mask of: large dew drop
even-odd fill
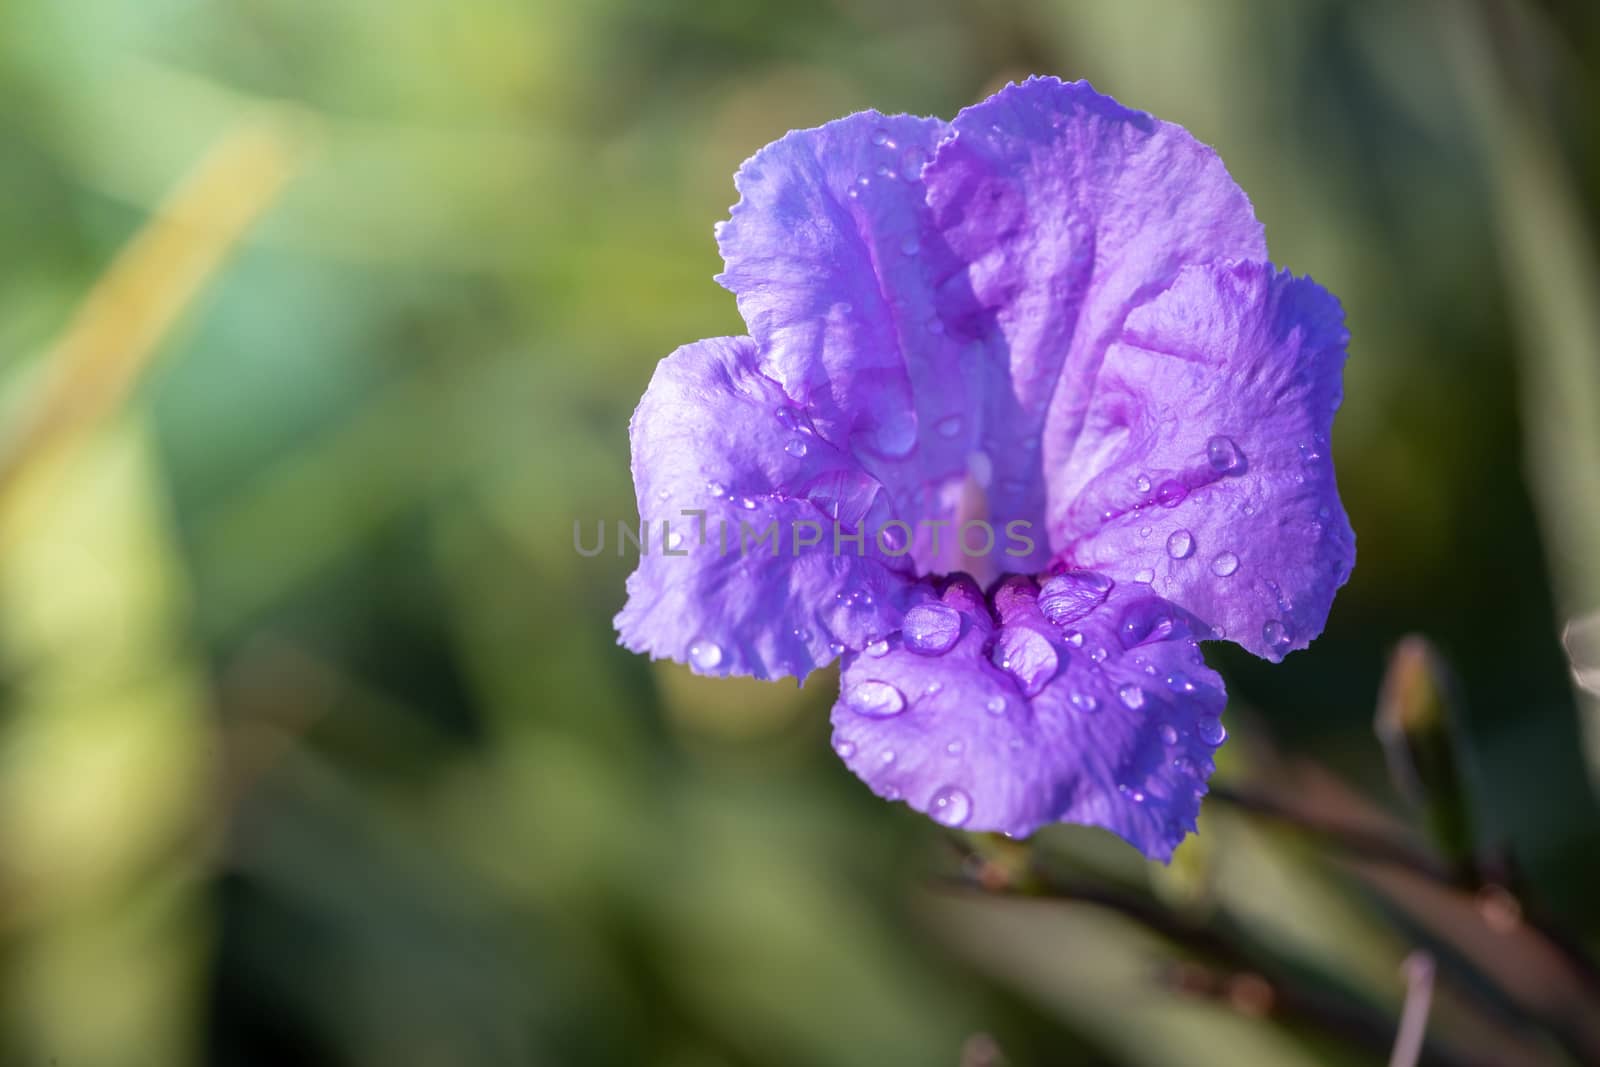
[[[689,658],[694,667],[702,671],[711,671],[718,667],[723,661],[723,651],[716,643],[704,640],[699,640],[691,644],[689,651]]]
[[[962,625],[960,613],[946,604],[930,604],[917,605],[907,612],[904,620],[902,638],[905,647],[914,652],[929,656],[941,655],[954,646],[960,636]]]
[[[936,822],[949,827],[959,827],[965,825],[971,815],[972,803],[968,794],[955,786],[947,785],[938,790],[930,800],[928,813]]]
[[[1155,598],[1149,598],[1131,605],[1123,615],[1118,631],[1119,639],[1124,648],[1129,649],[1148,643],[1164,640],[1170,636],[1177,627],[1169,606],[1165,602]]]
[[[915,413],[909,410],[898,410],[890,413],[875,427],[868,439],[868,447],[873,451],[887,458],[900,458],[910,453],[916,446],[918,438],[918,425]]]
[[[1289,626],[1280,620],[1273,619],[1267,621],[1263,627],[1262,634],[1264,643],[1274,652],[1280,654],[1288,651],[1293,639],[1293,633]]]
[[[892,684],[881,681],[864,681],[853,685],[845,692],[845,703],[852,711],[864,716],[878,718],[893,716],[904,711],[906,704],[903,694]]]
[[[979,488],[988,489],[993,480],[993,463],[987,453],[979,451],[971,453],[968,457],[968,473]]]
[[[1207,441],[1206,450],[1208,464],[1216,471],[1223,474],[1235,474],[1242,470],[1245,462],[1242,454],[1232,440],[1227,437],[1218,435],[1212,437]]]
[[[1174,508],[1184,500],[1188,494],[1188,488],[1181,483],[1175,480],[1170,479],[1161,483],[1156,492],[1155,502],[1164,508]]]

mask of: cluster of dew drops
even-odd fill
[[[1215,435],[1207,440],[1205,448],[1206,461],[1212,470],[1225,477],[1243,474],[1246,459],[1233,440],[1227,436]],[[1143,501],[1151,499],[1150,494],[1154,488],[1153,503],[1166,508],[1176,507],[1188,494],[1188,488],[1175,479],[1169,479],[1154,487],[1148,475],[1141,473],[1135,479],[1134,486]],[[1178,527],[1169,533],[1165,542],[1166,555],[1173,561],[1183,561],[1195,557],[1200,547],[1194,534],[1188,528]],[[1262,625],[1262,640],[1270,648],[1279,653],[1287,650],[1294,638],[1292,628],[1281,619],[1269,619]],[[1210,556],[1208,568],[1217,578],[1229,579],[1240,571],[1241,561],[1235,552],[1226,548]],[[1154,568],[1142,568],[1134,576],[1136,583],[1155,584],[1156,576]],[[1320,453],[1316,448],[1302,445],[1300,452],[1307,463],[1320,459]],[[1153,533],[1153,526],[1140,527],[1139,536],[1146,539]],[[1242,507],[1247,516],[1254,514],[1254,506],[1246,502]],[[1114,511],[1102,513],[1102,522],[1117,517]],[[1220,628],[1213,631],[1215,637],[1226,636]],[[1318,522],[1313,527],[1314,535],[1322,532]],[[1324,518],[1328,511],[1325,507],[1321,513]],[[1297,480],[1303,481],[1303,475],[1297,475]],[[1142,510],[1143,502],[1134,509]]]
[[[1060,666],[1049,643],[1030,630],[1003,630],[990,651],[993,662],[1013,676],[1024,694],[1035,695]],[[1039,594],[1040,608],[1059,626],[1078,620],[1103,602],[1111,587],[1111,580],[1093,572],[1073,571],[1047,579]],[[948,605],[922,604],[907,613],[901,639],[907,648],[924,655],[940,655],[952,648],[960,635],[960,614]],[[858,714],[878,718],[898,715],[908,707],[905,695],[893,684],[875,679],[855,683],[844,696],[846,706]],[[972,816],[972,798],[957,786],[947,785],[935,791],[929,802],[929,816],[946,825],[961,826]],[[1139,619],[1137,607],[1121,624],[1121,641],[1128,649],[1169,632],[1173,620],[1161,614]],[[1213,470],[1225,476],[1242,473],[1245,459],[1231,438],[1215,435],[1206,442],[1206,460]],[[1157,486],[1141,473],[1134,484],[1141,496],[1154,492],[1154,503],[1173,508],[1186,497],[1188,489],[1174,479]],[[1177,528],[1166,539],[1167,555],[1174,560],[1190,559],[1197,551],[1196,537],[1186,528]],[[1263,624],[1262,637],[1268,646],[1282,651],[1292,642],[1292,632],[1284,621],[1272,618]],[[1196,726],[1197,739],[1213,748],[1223,743],[1227,733],[1219,718],[1203,717]],[[1230,578],[1241,568],[1238,554],[1226,549],[1211,556],[1209,568],[1217,578]],[[1130,683],[1118,688],[1118,700],[1132,712],[1146,707],[1147,693],[1141,685]],[[1090,693],[1073,692],[1068,699],[1078,711],[1096,711],[1099,701]],[[1169,722],[1158,727],[1158,736],[1167,748],[1178,746],[1179,730]],[[1179,672],[1166,679],[1173,690],[1192,693],[1196,685]],[[998,695],[986,701],[986,710],[999,716],[1007,710],[1006,698]],[[888,641],[878,639],[864,649],[867,655],[882,656],[888,652]],[[1123,784],[1117,788],[1136,803],[1147,799],[1143,791]],[[856,752],[854,743],[841,739],[836,747],[842,758],[850,759]],[[1193,774],[1194,764],[1181,754],[1173,759],[1173,767]],[[1066,642],[1081,648],[1084,636],[1076,630],[1064,630]],[[965,749],[960,739],[947,743],[947,754],[958,757]],[[1092,662],[1104,662],[1108,653],[1103,647],[1089,653]],[[887,765],[897,757],[891,749],[878,756]],[[1148,584],[1154,575],[1141,571],[1135,580]],[[940,683],[934,682],[928,694],[936,693]],[[1306,458],[1313,460],[1320,457],[1313,451]]]
[[[1064,629],[1095,611],[1106,599],[1114,584],[1110,578],[1090,571],[1070,571],[1048,579],[1038,593],[1040,609],[1051,622],[1062,627],[1065,640],[1071,647],[1084,647],[1082,632]],[[1002,628],[989,650],[992,663],[1011,674],[1025,695],[1036,695],[1057,672],[1060,663],[1054,649],[1043,636],[1026,627]],[[907,613],[900,639],[908,650],[924,656],[940,656],[955,646],[963,628],[960,613],[949,605],[935,602],[918,605]],[[853,683],[844,694],[844,704],[855,714],[879,719],[897,716],[910,706],[902,690],[888,681],[869,679]],[[1133,605],[1125,615],[1118,628],[1119,643],[1130,650],[1154,640],[1163,640],[1171,633],[1175,622],[1164,610],[1151,611],[1147,605]],[[959,787],[949,783],[936,790],[928,802],[928,815],[944,825],[962,827],[973,815],[972,797]],[[1217,717],[1202,717],[1196,728],[1197,739],[1213,748],[1222,744],[1227,732]],[[1141,685],[1130,683],[1118,689],[1118,700],[1131,712],[1145,708],[1149,695]],[[1068,701],[1080,712],[1095,712],[1100,706],[1094,695],[1074,691]],[[1195,693],[1197,684],[1180,672],[1173,672],[1165,681],[1174,692]],[[1176,749],[1180,742],[1180,731],[1170,723],[1161,723],[1157,734],[1165,748]],[[991,715],[1004,716],[1010,707],[1004,694],[988,697],[984,709]],[[866,645],[865,656],[882,657],[890,651],[890,642],[882,639]],[[1172,758],[1173,767],[1194,777],[1194,762],[1179,753]],[[834,748],[846,761],[856,755],[856,744],[841,738]],[[945,744],[946,754],[956,759],[965,752],[965,743],[958,738]],[[1143,790],[1122,785],[1118,789],[1134,803],[1147,799]],[[1098,665],[1110,655],[1102,646],[1090,650],[1087,657]],[[878,753],[879,761],[888,766],[898,757],[891,748]],[[936,695],[943,686],[936,680],[928,685],[926,695]],[[889,799],[899,799],[892,786],[886,793]],[[1012,738],[1011,747],[1021,747],[1021,738]],[[1156,667],[1145,664],[1146,673],[1156,674]]]
[[[1033,696],[1056,671],[1055,653],[1042,638],[1028,630],[1014,630],[1011,642],[996,642],[993,661],[1015,678],[1024,693]],[[960,618],[955,609],[937,603],[913,607],[904,620],[902,639],[908,649],[926,655],[940,655],[954,645],[960,633]],[[1109,580],[1083,572],[1072,572],[1050,579],[1041,592],[1040,603],[1048,612],[1050,603],[1069,605],[1055,612],[1054,621],[1064,622],[1087,597],[1091,610],[1109,592]],[[907,706],[904,694],[887,682],[867,681],[855,685],[845,695],[845,704],[860,714],[883,718],[900,713]],[[1212,469],[1224,475],[1241,473],[1245,457],[1230,438],[1216,434],[1206,442],[1206,458]],[[1172,478],[1156,486],[1146,474],[1135,478],[1135,490],[1162,507],[1176,507],[1188,494],[1186,486]],[[711,640],[693,641],[688,652],[691,663],[701,671],[714,671],[725,662],[722,648]],[[785,408],[778,417],[796,436],[787,443],[786,451],[797,457],[807,453],[804,438],[813,432],[798,413]],[[1177,528],[1166,539],[1167,555],[1176,561],[1192,558],[1198,549],[1196,538],[1187,528]],[[1292,630],[1281,620],[1270,619],[1263,626],[1263,638],[1270,648],[1283,649],[1292,641]],[[1233,576],[1240,568],[1239,556],[1225,549],[1210,558],[1209,568],[1219,579]],[[1124,706],[1134,711],[1144,707],[1146,696],[1141,686],[1130,684],[1120,688],[1117,696]],[[727,497],[749,510],[756,506],[754,499],[734,497],[719,482],[706,485],[713,497]],[[1079,711],[1095,711],[1099,702],[1092,694],[1073,692],[1069,700]],[[871,605],[870,594],[839,594],[850,606]],[[1005,697],[997,696],[987,701],[986,710],[998,716],[1006,711]],[[880,656],[888,652],[888,641],[880,639],[866,645],[865,653]],[[1154,579],[1153,571],[1146,569],[1135,574],[1135,581],[1148,584]],[[1066,631],[1067,643],[1081,647],[1082,633]],[[1096,664],[1106,659],[1106,649],[1096,648],[1088,655]],[[847,651],[843,644],[834,640],[828,647],[835,657]],[[796,628],[794,637],[807,641],[809,632]],[[1086,582],[1087,586],[1069,592],[1071,582]],[[886,133],[877,144],[894,148]],[[1150,536],[1150,526],[1140,530],[1141,536]],[[961,804],[951,804],[949,810],[960,810]],[[1221,732],[1220,722],[1209,728]],[[1320,458],[1314,450],[1306,458]],[[1167,725],[1162,738],[1173,729]]]

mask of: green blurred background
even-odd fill
[[[1380,1062],[1405,991],[1400,960],[1423,944],[1441,961],[1433,1030],[1441,1055],[1558,1063],[1598,1047],[1571,963],[1484,903],[1480,882],[1500,883],[1580,943],[1600,931],[1600,840],[1583,723],[1559,638],[1564,621],[1600,607],[1600,9],[1591,3],[1084,2],[599,0],[14,0],[0,7],[0,321],[6,452],[0,452],[0,1062],[27,1065],[571,1065],[1294,1064]],[[1264,220],[1274,258],[1342,296],[1354,339],[1334,451],[1360,557],[1321,640],[1276,668],[1213,648],[1233,699],[1222,783],[1382,824],[1409,816],[1371,725],[1388,654],[1405,633],[1427,634],[1459,677],[1451,724],[1477,868],[1450,898],[1217,797],[1171,868],[1154,868],[1098,832],[1065,827],[1038,836],[1032,853],[980,840],[994,870],[1041,862],[1095,891],[1027,900],[940,883],[962,869],[929,822],[872,797],[827,748],[831,674],[804,687],[704,681],[616,648],[611,625],[632,560],[573,552],[572,520],[633,516],[625,422],[660,356],[699,337],[743,332],[711,241],[741,159],[784,132],[867,107],[945,116],[1029,72],[1079,78],[1216,146]]]

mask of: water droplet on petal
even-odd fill
[[[1155,576],[1153,570],[1148,568],[1138,570],[1134,577],[1134,582],[1142,584],[1149,584],[1153,581]]]
[[[790,455],[797,458],[803,457],[807,454],[808,448],[807,444],[798,437],[787,442],[785,446],[785,451]]]
[[[1134,684],[1128,684],[1119,689],[1119,698],[1124,705],[1131,710],[1137,710],[1145,704],[1145,695],[1142,688]]]
[[[1225,551],[1216,555],[1211,564],[1211,569],[1214,574],[1220,577],[1228,577],[1235,573],[1239,566],[1239,559],[1233,552]]]
[[[846,646],[842,642],[833,641],[828,644],[828,651],[834,656],[840,656],[844,654],[846,650]]]
[[[743,497],[740,501],[740,506],[746,510],[754,510],[757,506],[757,502],[754,498],[748,497]]]
[[[1175,480],[1170,479],[1163,482],[1157,490],[1156,495],[1156,503],[1166,508],[1174,508],[1185,499],[1188,494],[1187,488],[1181,483]]]
[[[684,538],[681,532],[674,531],[669,536],[667,540],[667,545],[670,550],[676,550],[680,548],[684,542]]]
[[[1171,746],[1176,745],[1178,741],[1178,735],[1176,730],[1171,724],[1163,724],[1158,731],[1160,738],[1164,745]]]
[[[1212,437],[1207,441],[1206,450],[1207,460],[1212,469],[1220,473],[1229,474],[1236,472],[1243,466],[1243,456],[1232,440],[1227,437],[1218,435]]]
[[[889,139],[888,132],[879,128],[872,136],[872,143],[876,146],[887,146]]]
[[[703,671],[713,670],[721,664],[723,659],[723,652],[719,645],[713,642],[704,640],[698,640],[689,647],[689,657],[692,665]]]
[[[1108,653],[1106,648],[1102,647],[1098,647],[1090,653],[1090,660],[1095,663],[1102,663],[1107,659]]]
[[[1206,718],[1200,721],[1196,729],[1197,735],[1202,742],[1213,747],[1221,745],[1228,734],[1219,719]]]
[[[1167,686],[1174,691],[1189,694],[1196,692],[1197,687],[1193,680],[1184,674],[1176,672],[1166,678]]]
[[[895,174],[892,168],[886,164],[880,164],[875,169],[875,174],[882,178],[894,178]]]
[[[1097,709],[1099,705],[1098,699],[1092,695],[1075,691],[1069,695],[1069,700],[1073,707],[1084,712],[1091,712]]]
[[[884,750],[880,755],[880,761],[884,764],[889,764],[894,762],[896,758],[896,753],[892,750]],[[898,799],[898,791],[891,790],[895,795],[890,799]]]
[[[990,714],[998,716],[1004,714],[1006,710],[1006,701],[1003,696],[997,695],[989,698],[986,703],[986,709]]]
[[[949,827],[959,827],[965,824],[971,815],[971,799],[966,793],[954,786],[945,786],[937,791],[930,800],[929,814],[936,822]]]
[[[917,443],[918,425],[915,413],[907,408],[887,414],[875,428],[871,437],[871,449],[886,458],[899,458],[911,452]]]
[[[834,750],[841,758],[848,759],[856,753],[856,745],[852,742],[846,739],[842,739],[834,743]]]
[[[1037,695],[1057,672],[1059,665],[1059,657],[1054,647],[1046,637],[1034,630],[1025,627],[1015,626],[1002,629],[991,652],[991,661],[1012,675],[1025,695],[1031,697]]]
[[[936,425],[936,430],[939,435],[946,438],[953,438],[959,435],[962,429],[963,421],[959,415],[952,415],[941,419]]]
[[[1167,540],[1167,552],[1172,559],[1184,559],[1190,556],[1194,550],[1194,539],[1188,530],[1179,528],[1172,533]]]
[[[707,492],[712,496],[716,498],[722,498],[726,493],[726,489],[720,482],[714,481],[707,481],[706,486]]]
[[[968,472],[980,488],[988,489],[993,479],[993,464],[986,452],[979,451],[971,454],[968,458]]]
[[[1287,624],[1279,620],[1269,620],[1264,624],[1262,632],[1263,640],[1270,649],[1280,653],[1286,651],[1292,643],[1293,637],[1292,631]]]
[[[1095,572],[1079,570],[1056,575],[1045,582],[1040,591],[1038,599],[1039,608],[1052,623],[1063,625],[1082,619],[1105,601],[1114,585],[1113,579]]]
[[[923,655],[941,655],[954,646],[960,636],[962,624],[960,613],[956,609],[944,604],[929,603],[918,605],[907,612],[903,624],[902,638],[906,648]]]
[[[1066,642],[1073,647],[1082,647],[1084,641],[1084,637],[1082,633],[1078,631],[1069,631],[1064,634]]]
[[[1152,531],[1152,527],[1148,526],[1145,526],[1139,529],[1139,536],[1142,538],[1148,538]]]
[[[903,694],[893,685],[880,681],[864,681],[853,685],[845,692],[845,704],[853,711],[864,716],[881,718],[895,715],[904,711],[906,704]]]
[[[1137,491],[1142,494],[1151,491],[1152,483],[1149,477],[1146,474],[1140,473],[1135,480],[1135,486]]]
[[[944,747],[947,754],[953,757],[958,756],[964,751],[964,743],[960,740],[952,740]]]
[[[1119,637],[1124,648],[1132,648],[1148,643],[1165,639],[1172,634],[1176,624],[1166,603],[1152,598],[1135,603],[1124,613],[1119,629]]]
[[[867,655],[877,658],[886,655],[889,650],[889,642],[884,639],[878,639],[867,644],[864,650]]]

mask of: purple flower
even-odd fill
[[[692,343],[662,361],[630,425],[640,516],[679,525],[634,572],[617,626],[627,648],[688,663],[700,673],[801,677],[843,655],[841,695],[833,710],[835,750],[872,789],[949,825],[1022,834],[1061,819],[1105,827],[1163,861],[1193,826],[1222,729],[1223,682],[1201,659],[1197,639],[1227,638],[1272,661],[1310,643],[1353,565],[1353,536],[1338,497],[1328,446],[1347,340],[1338,301],[1312,282],[1273,268],[1250,204],[1213,152],[1185,132],[1076,84],[1032,78],[964,111],[952,122],[865,112],[785,137],[754,155],[735,178],[742,199],[716,233],[727,268],[718,281],[734,292],[751,336]],[[771,549],[723,550],[729,538],[775,524]]]

